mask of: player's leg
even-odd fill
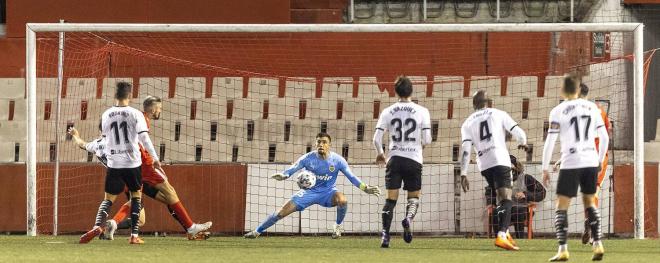
[[[105,222],[113,202],[116,200],[116,196],[123,190],[124,184],[121,178],[116,169],[108,168],[105,180],[105,193],[104,200],[100,204],[96,214],[95,223],[92,229],[84,234],[80,238],[79,243],[87,243],[97,236],[103,233],[103,228],[102,226]]]
[[[555,229],[559,247],[556,255],[549,260],[552,261],[566,261],[569,257],[567,241],[567,236],[568,222],[567,211],[571,203],[571,199],[577,195],[577,192],[580,181],[578,175],[577,169],[565,169],[560,170],[557,185],[557,203],[555,215]]]
[[[596,201],[595,195],[597,191],[598,175],[597,168],[582,168],[580,176],[580,185],[583,201],[587,214],[589,227],[592,234],[593,244],[592,246],[593,250],[593,255],[592,260],[602,260],[604,254],[604,250],[602,242],[601,219],[599,210],[595,203]]]
[[[266,220],[264,221],[254,230],[245,234],[244,237],[247,238],[256,238],[270,227],[272,226],[281,219],[285,217],[298,210],[302,211],[298,206],[293,200],[290,200],[282,206],[279,211],[268,216]]]
[[[402,177],[398,170],[398,164],[396,163],[397,157],[391,157],[386,166],[385,185],[387,192],[387,197],[384,205],[382,209],[382,221],[381,244],[381,248],[388,248],[390,241],[390,231],[391,225],[394,215],[394,209],[396,205],[399,194],[399,190],[401,187],[402,181]]]
[[[346,198],[344,194],[340,192],[336,191],[332,197],[332,207],[337,206],[337,215],[335,224],[333,225],[333,229],[332,238],[336,239],[336,238],[340,237],[343,230],[342,228],[342,224],[348,209],[348,203]]]
[[[142,184],[141,167],[137,167],[135,168],[130,168],[124,169],[124,173],[122,175],[124,181],[127,187],[131,194],[131,212],[130,216],[131,222],[131,236],[129,239],[129,244],[141,244],[145,242],[139,238],[139,227],[140,229],[139,221],[140,215],[142,208],[142,190],[141,192]]]
[[[593,196],[594,200],[594,205],[597,209],[599,206],[599,199],[602,182],[606,175],[608,160],[607,154],[601,166],[601,170],[598,173],[596,188],[596,192]],[[591,228],[589,225],[589,213],[585,207],[585,217],[584,228],[581,240],[583,244],[588,244],[592,241],[591,234]]]
[[[487,179],[490,186],[496,189],[496,195],[498,202],[498,204],[494,212],[498,219],[498,230],[495,245],[501,248],[509,250],[517,250],[519,249],[509,233],[509,228],[511,224],[511,210],[513,203],[511,199],[512,193],[512,176],[510,167],[502,166],[496,166],[486,170],[482,173]]]

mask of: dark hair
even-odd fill
[[[474,109],[480,109],[485,108],[488,104],[489,100],[487,92],[484,90],[478,90],[473,96],[473,105]]]
[[[408,77],[404,76],[399,76],[396,80],[394,85],[395,91],[395,92],[399,97],[406,98],[411,96],[413,90],[412,85],[412,83]]]
[[[580,87],[580,79],[575,75],[569,75],[564,78],[564,84],[562,88],[562,92],[567,95],[570,95],[575,94],[579,92],[578,88]]]
[[[329,139],[330,143],[332,140],[332,139],[330,135],[324,132],[321,132],[317,134],[316,137],[317,138],[324,138],[324,137]]]
[[[585,97],[587,96],[589,92],[589,88],[586,84],[582,83],[580,83],[580,94],[579,92],[580,97]]]
[[[116,83],[116,86],[115,99],[120,100],[127,99],[130,97],[132,90],[132,84],[131,84],[127,82],[121,81]]]
[[[103,121],[99,120],[98,129],[100,131],[102,131],[102,122]]]
[[[156,103],[161,103],[162,101],[159,97],[153,96],[148,96],[143,102],[143,109],[146,110],[146,109],[151,107]]]

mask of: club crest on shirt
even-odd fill
[[[334,165],[330,165],[329,168],[330,172],[334,172],[335,170],[335,166]]]

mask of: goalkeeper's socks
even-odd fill
[[[556,210],[555,215],[555,223],[556,237],[561,248],[561,245],[566,245],[567,233],[568,224],[567,215],[567,211],[565,210]]]
[[[269,215],[267,219],[258,226],[255,231],[260,234],[280,220],[279,215],[278,217],[277,213],[272,213],[274,214]]]
[[[406,208],[406,217],[410,219],[411,222],[414,218],[418,210],[419,206],[419,198],[409,198],[408,201]]]
[[[395,205],[396,207],[397,200],[386,199],[386,202],[382,210],[382,219],[383,231],[388,234],[389,234],[392,220],[393,220],[393,212]]]
[[[123,204],[113,218],[117,223],[122,222],[127,216],[130,212],[130,203],[128,202]]]
[[[131,197],[131,234],[136,235],[136,237],[139,232],[139,219],[141,207],[141,198],[137,197],[133,197],[132,199]]]
[[[106,219],[108,215],[108,210],[109,212],[111,205],[112,207],[112,201],[108,200],[103,200],[100,205],[98,209],[96,217],[94,226],[100,226],[105,223]]]
[[[589,225],[591,231],[592,237],[594,241],[598,241],[602,239],[601,222],[600,213],[598,209],[594,207],[590,207],[586,209],[588,217]]]
[[[180,201],[174,204],[168,205],[168,208],[171,209],[171,215],[183,226],[186,231],[193,225],[193,222],[189,215],[187,211]]]
[[[341,225],[345,217],[347,211],[348,205],[349,204],[345,204],[343,205],[338,205],[337,208],[337,214],[336,223],[337,225]]]

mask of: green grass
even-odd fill
[[[83,245],[77,244],[78,236],[41,237],[31,238],[23,236],[0,236],[0,262],[174,262],[178,263],[187,262],[402,262],[478,262],[483,263],[544,262],[556,252],[556,241],[549,239],[520,240],[521,251],[515,252],[505,251],[495,248],[490,239],[436,238],[416,238],[412,244],[405,244],[398,236],[393,241],[390,249],[380,249],[378,237],[344,237],[338,240],[333,240],[328,237],[261,237],[255,240],[247,240],[237,237],[214,237],[205,241],[188,241],[182,237],[145,237],[146,245],[129,245],[126,238],[122,236],[113,241],[94,240],[89,244]],[[606,255],[604,260],[608,262],[660,262],[660,240],[641,240],[619,239],[617,240],[605,240]],[[590,247],[579,244],[577,240],[571,240],[569,244],[571,255],[571,262],[590,262],[591,254]]]

